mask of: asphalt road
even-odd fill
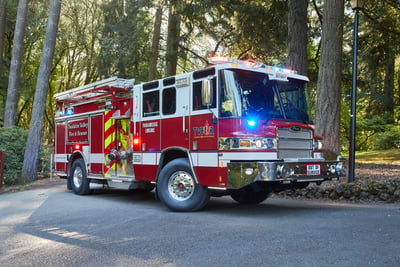
[[[228,197],[212,199],[203,211],[191,213],[175,213],[169,211],[154,199],[153,193],[135,194],[123,191],[106,191],[87,196],[78,196],[68,191],[63,185],[0,195],[0,266],[207,266],[400,266],[400,210],[398,205],[360,205],[274,199],[269,199],[257,206],[240,206]]]

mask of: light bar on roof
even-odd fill
[[[290,74],[296,74],[296,72],[294,70],[282,68],[274,66],[267,66],[266,71],[268,73],[273,73]]]
[[[263,66],[263,64],[252,60],[241,60],[233,59],[228,57],[220,56],[215,56],[208,59],[209,64],[211,64],[215,65],[216,64],[221,64],[230,63],[233,65],[231,66],[237,67],[239,64],[247,66],[247,67],[258,68]]]
[[[233,62],[233,60],[231,58],[222,56],[214,56],[208,59],[209,64],[219,64]]]
[[[232,67],[237,67],[238,65],[242,65],[256,69],[261,68],[265,68],[265,70],[268,74],[276,79],[279,79],[286,80],[288,75],[295,74],[297,74],[296,71],[289,69],[279,67],[275,66],[267,66],[262,63],[257,62],[252,60],[238,60],[227,57],[221,56],[216,56],[209,58],[208,62],[211,64],[220,64],[231,63]]]

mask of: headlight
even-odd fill
[[[314,139],[313,142],[313,149],[314,151],[321,150],[322,150],[322,140],[316,139]]]
[[[333,163],[330,167],[330,170],[331,174],[336,175],[342,176],[346,174],[347,170],[345,164],[343,162],[339,162],[334,164]]]
[[[220,138],[219,141],[219,149],[222,150],[243,149],[249,149],[270,150],[276,150],[277,148],[277,142],[275,138],[268,138],[260,137],[258,138]]]

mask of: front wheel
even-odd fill
[[[174,211],[195,211],[204,207],[209,199],[210,195],[206,187],[197,184],[187,159],[177,159],[170,162],[165,166],[164,166],[159,175],[156,186],[157,194],[162,203],[170,209]]]
[[[90,182],[87,176],[85,165],[83,159],[78,159],[73,162],[69,179],[71,179],[70,183],[73,191],[75,194],[82,195],[89,194],[90,192]]]

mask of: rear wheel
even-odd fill
[[[240,189],[234,190],[233,189],[230,193],[231,197],[236,201],[241,204],[253,205],[258,204],[262,202],[266,199],[267,199],[271,192],[266,190],[260,190],[259,188],[255,188],[248,186]]]
[[[71,169],[70,177],[71,181],[70,183],[73,191],[75,194],[82,195],[89,194],[90,192],[90,182],[88,178],[87,177],[86,168],[83,159],[78,159],[73,162]]]
[[[200,185],[196,182],[188,161],[187,159],[177,159],[168,163],[160,172],[156,187],[158,197],[165,206],[174,211],[194,211],[203,208],[209,199],[210,195],[206,187]]]

